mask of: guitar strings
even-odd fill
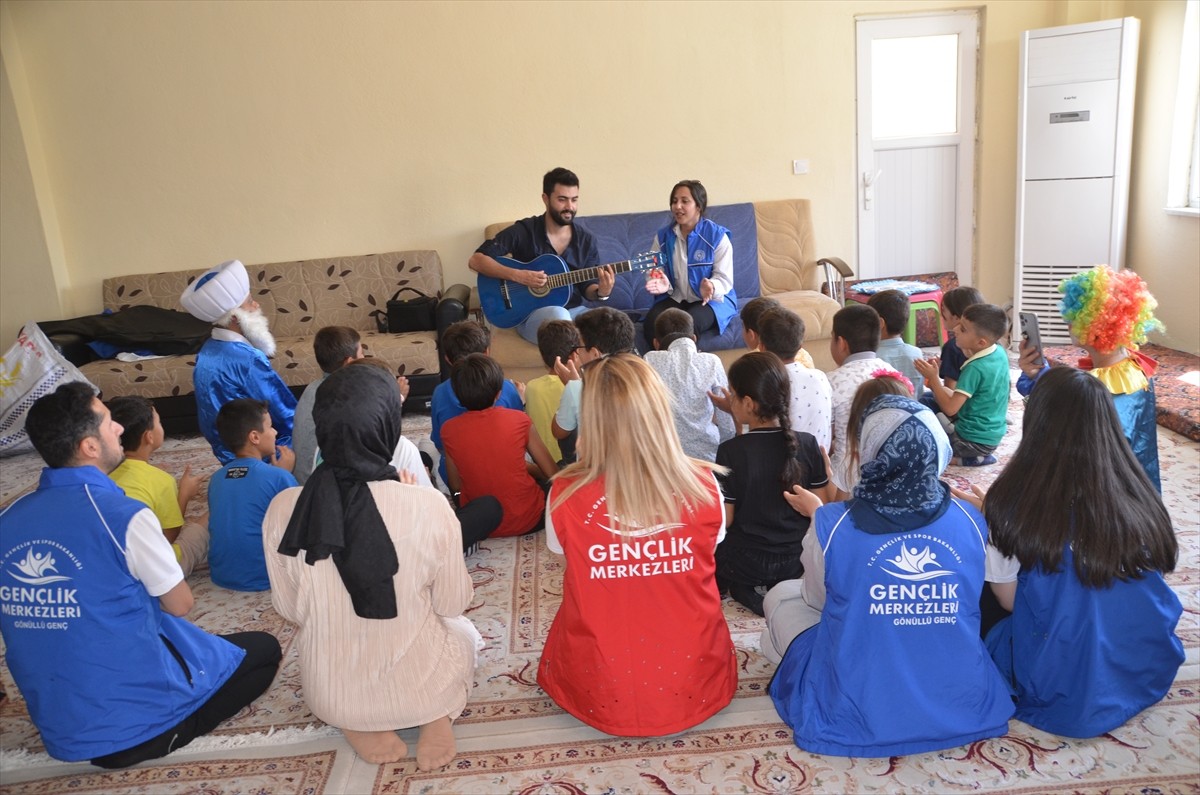
[[[600,266],[591,268],[579,270],[561,274],[557,274],[547,277],[547,288],[554,289],[597,278],[600,268],[606,266]],[[638,269],[645,269],[646,264],[656,265],[658,259],[654,256],[643,256],[632,260],[626,260],[610,264],[615,273],[631,272]]]

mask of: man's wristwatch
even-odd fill
[[[611,298],[611,293],[607,295],[601,295],[598,290],[596,300],[602,302],[607,301]]]

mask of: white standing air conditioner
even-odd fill
[[[1038,317],[1042,343],[1069,343],[1069,329],[1060,317],[1058,285],[1063,279],[1102,263],[1118,269],[1124,266],[1139,21],[1133,17],[1099,22],[1027,31],[1021,37],[1015,289],[1015,312],[1031,312]]]

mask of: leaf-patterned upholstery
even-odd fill
[[[304,386],[321,376],[312,347],[313,336],[325,325],[345,325],[362,331],[364,352],[388,363],[395,371],[408,375],[439,374],[436,331],[395,334],[378,333],[371,311],[385,310],[388,299],[401,287],[412,287],[428,295],[440,295],[443,289],[442,265],[436,250],[417,250],[248,266],[252,295],[261,306],[279,345],[272,365],[289,386]],[[107,359],[84,365],[80,370],[109,398],[124,394],[137,394],[149,398],[192,395],[192,373],[196,358],[194,354],[129,363]],[[150,305],[183,311],[178,299],[186,286],[207,270],[196,270],[122,276],[103,280],[104,308],[115,311],[134,305]]]

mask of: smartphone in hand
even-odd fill
[[[1037,317],[1033,313],[1025,312],[1020,312],[1020,320],[1022,337],[1027,341],[1029,345],[1037,350],[1038,356],[1036,364],[1040,366],[1045,366],[1045,359],[1042,350],[1039,325]]]

